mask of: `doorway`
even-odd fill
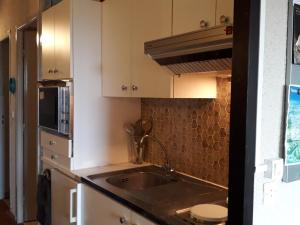
[[[9,86],[8,88],[9,80],[9,37],[0,42],[0,200],[2,200],[9,206],[10,179],[9,178]]]
[[[18,78],[17,111],[17,149],[17,220],[19,223],[36,221],[37,203],[36,204],[38,169],[38,154],[37,115],[37,97],[38,57],[37,26],[37,21],[33,19],[33,21],[25,25],[18,30],[17,38],[18,44]]]

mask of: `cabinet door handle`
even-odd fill
[[[74,205],[74,196],[77,192],[77,189],[71,189],[70,192],[70,223],[74,223],[77,222],[77,218],[78,217],[74,216],[74,208],[77,208]]]
[[[220,18],[220,23],[224,25],[229,24],[230,20],[230,18],[224,15],[223,14]]]
[[[125,85],[122,85],[121,87],[122,91],[127,91],[128,89],[129,88]]]
[[[132,89],[133,91],[137,91],[138,90],[138,86],[134,85],[132,85]]]
[[[53,71],[54,70],[50,69],[48,71],[49,74],[53,73]]]
[[[120,217],[120,224],[122,224],[127,225],[128,223],[128,222],[125,217]]]
[[[58,69],[55,68],[53,71],[54,73],[58,73],[59,72]]]
[[[206,20],[201,20],[200,23],[200,28],[207,28],[208,26],[208,22],[204,21]]]

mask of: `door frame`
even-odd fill
[[[256,144],[257,101],[258,91],[259,63],[260,20],[261,8],[261,0],[245,0],[241,1],[235,0],[234,13],[234,44],[233,53],[231,105],[230,140],[229,165],[229,216],[227,225],[253,225],[253,210],[255,162]]]
[[[24,139],[23,135],[24,125],[23,123],[24,119],[23,117],[24,113],[23,106],[24,84],[24,79],[23,48],[24,45],[23,40],[23,36],[24,31],[30,27],[33,23],[37,23],[37,34],[39,38],[40,36],[39,21],[39,17],[37,16],[27,22],[16,29],[17,54],[17,75],[16,80],[17,84],[16,95],[16,116],[15,114],[16,120],[16,159],[15,157],[16,165],[16,217],[17,223],[24,223],[24,186],[23,188],[24,180],[23,172],[24,162],[23,164],[24,156]],[[37,68],[37,74],[39,74],[39,66]],[[37,60],[39,64],[39,52]],[[39,47],[39,40],[36,41]],[[39,160],[36,165],[39,167]],[[38,159],[40,158],[38,153],[37,158]],[[37,147],[39,141],[37,139]],[[38,133],[38,127],[37,129],[37,135]]]
[[[11,126],[10,121],[10,104],[11,100],[10,99],[10,94],[8,89],[8,92],[2,97],[4,97],[4,101],[3,103],[4,105],[7,100],[8,102],[8,108],[6,111],[4,108],[4,113],[6,112],[9,114],[5,116],[7,119],[6,124],[8,124],[8,132],[7,134],[7,130],[5,127],[4,134],[4,141],[6,141],[8,139],[9,144],[4,142],[4,151],[6,147],[8,147],[8,151],[9,165],[8,171],[5,171],[3,172],[6,173],[8,172],[9,180],[9,185],[8,183],[9,189],[9,193],[10,191],[12,186],[11,183],[11,173],[10,175],[11,170],[10,166],[11,166],[10,162],[11,156],[11,150],[10,129]],[[0,43],[6,42],[7,40],[8,46],[8,72],[7,77],[9,81],[10,77],[10,35],[10,31],[11,30],[7,31],[7,35],[2,39],[1,38]],[[9,201],[9,207],[11,207],[11,203]],[[3,82],[6,80],[4,79],[2,82]],[[8,98],[5,100],[6,96]],[[5,136],[8,135],[8,138]],[[8,84],[9,83],[5,84],[8,85]],[[3,84],[4,86],[4,83]],[[6,187],[6,184],[5,185]],[[4,194],[5,196],[5,193]]]

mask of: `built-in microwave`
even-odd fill
[[[60,82],[56,83],[44,84],[39,87],[39,127],[52,131],[58,134],[65,135],[70,137],[72,136],[73,110],[73,106],[72,87],[71,82]]]

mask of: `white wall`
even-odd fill
[[[285,98],[284,91],[286,67],[286,52],[287,30],[288,0],[262,0],[261,27],[260,66],[260,87],[258,99],[260,104],[258,106],[258,128],[257,159],[257,165],[263,164],[264,159],[278,157],[282,156],[283,149],[284,121],[284,102]],[[280,225],[299,224],[300,196],[300,182],[287,183],[280,183],[278,189],[277,197],[272,204],[264,205],[263,200],[263,184],[269,180],[263,178],[263,173],[257,172],[255,178],[254,221],[253,225]]]

